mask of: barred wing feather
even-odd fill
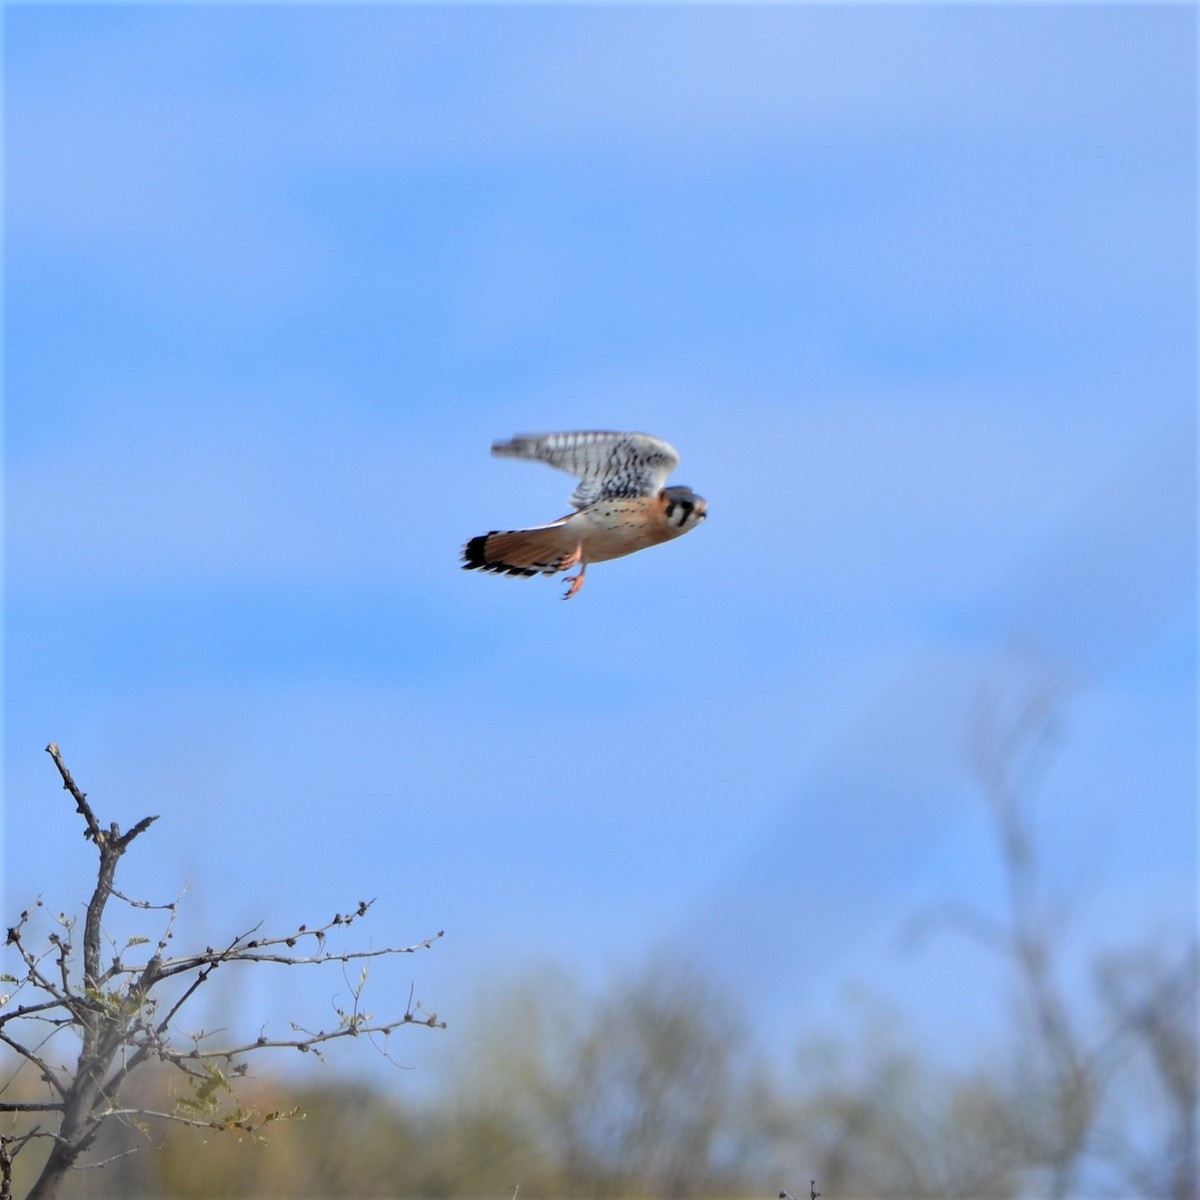
[[[581,509],[603,497],[654,496],[660,491],[679,461],[679,454],[670,444],[649,434],[592,431],[530,435],[518,435],[507,441],[493,443],[493,455],[541,461],[573,476],[580,481],[569,501],[574,508]]]

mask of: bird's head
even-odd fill
[[[707,504],[705,500],[693,492],[690,488],[681,486],[663,488],[661,495],[665,506],[665,514],[668,525],[682,533],[691,529],[707,518]]]

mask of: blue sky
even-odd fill
[[[377,1009],[417,991],[453,1023],[505,976],[556,960],[592,978],[665,947],[732,987],[781,1046],[806,1021],[834,1020],[848,979],[897,998],[919,1031],[951,1031],[967,1049],[1005,1012],[999,981],[970,947],[944,938],[916,958],[897,947],[909,918],[948,898],[995,909],[1002,890],[964,760],[968,710],[979,685],[1026,654],[1069,672],[1068,735],[1039,801],[1052,885],[1078,902],[1078,946],[1175,936],[1193,924],[1195,900],[1195,13],[1184,7],[10,7],[5,14],[5,863],[9,909],[38,892],[63,905],[82,899],[89,858],[42,747],[55,739],[105,819],[163,818],[127,863],[126,888],[166,900],[185,876],[199,938],[262,918],[285,925],[376,895],[380,943],[448,932],[434,953],[378,975]],[[559,516],[571,482],[542,468],[489,459],[489,442],[521,430],[643,428],[673,441],[712,518],[686,540],[591,571],[581,597],[563,606],[557,581],[483,578],[457,570],[458,547],[471,534]],[[410,1055],[436,1075],[440,1050]]]

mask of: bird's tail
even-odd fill
[[[463,547],[462,564],[465,570],[477,569],[502,574],[530,577],[539,574],[554,574],[573,566],[578,560],[578,547],[574,539],[560,524],[530,529],[511,531],[494,531],[473,538]]]

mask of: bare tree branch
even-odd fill
[[[31,1049],[0,1031],[0,1040],[14,1050],[18,1054],[38,1069],[40,1079],[44,1081],[51,1086],[65,1099],[68,1090],[66,1086],[60,1082],[56,1074],[51,1067],[47,1064]]]
[[[75,783],[62,758],[57,744],[52,742],[46,747],[46,751],[52,758],[63,780],[63,788],[71,793],[76,802],[77,810],[85,819],[86,827],[85,836],[98,844],[103,835],[86,796]]]
[[[146,816],[123,834],[115,823],[103,827],[87,797],[75,782],[56,744],[46,747],[98,853],[97,881],[85,908],[80,961],[73,936],[75,918],[49,913],[40,899],[7,930],[6,944],[21,961],[24,977],[8,976],[17,986],[0,1004],[6,1005],[24,989],[38,997],[0,1011],[0,1042],[15,1051],[23,1066],[32,1066],[52,1092],[51,1098],[0,1100],[0,1114],[41,1114],[55,1120],[56,1128],[0,1137],[0,1200],[10,1196],[12,1157],[33,1137],[48,1137],[53,1145],[28,1200],[54,1200],[68,1170],[78,1165],[104,1123],[113,1117],[131,1121],[166,1121],[200,1128],[249,1130],[287,1114],[244,1111],[233,1096],[233,1081],[246,1072],[245,1056],[269,1049],[288,1049],[320,1056],[323,1046],[347,1037],[386,1038],[403,1025],[445,1028],[436,1016],[411,1007],[395,1020],[378,1020],[362,1010],[359,1002],[367,971],[364,964],[348,1013],[335,1005],[338,1028],[313,1031],[291,1021],[294,1037],[267,1037],[224,1046],[201,1044],[209,1035],[178,1035],[173,1023],[218,966],[236,963],[310,967],[368,961],[430,949],[443,932],[409,945],[362,950],[327,947],[328,938],[367,916],[374,901],[365,901],[317,926],[300,925],[289,934],[262,936],[259,924],[218,948],[164,957],[173,936],[179,901],[160,906],[126,896],[115,888],[116,867],[125,850],[158,819]],[[119,1096],[131,1073],[154,1060],[181,1072],[189,1086],[172,1112],[121,1106]],[[120,948],[104,928],[106,905],[114,896],[136,909],[168,911],[166,927],[157,938],[131,937]],[[79,1040],[73,1068],[54,1068],[39,1051],[46,1040],[67,1029]],[[156,989],[173,979],[184,985],[160,1014]],[[35,949],[34,913],[59,925],[45,934],[45,947]],[[126,961],[124,955],[149,942],[154,952],[143,961]],[[40,1040],[23,1035],[40,1026],[50,1028]],[[131,1151],[123,1150],[90,1166],[103,1166]],[[193,1043],[190,1049],[176,1049],[176,1038]]]

